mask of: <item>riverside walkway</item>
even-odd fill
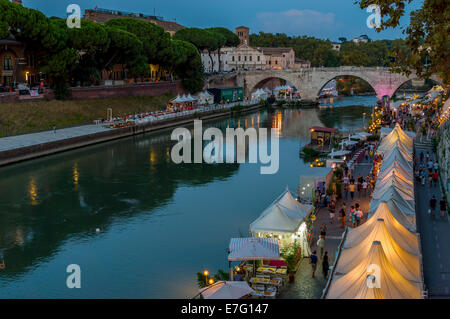
[[[359,197],[356,191],[355,196],[352,201],[349,194],[347,199],[344,192],[342,199],[336,204],[336,213],[335,219],[331,225],[330,221],[328,208],[321,208],[316,215],[316,219],[314,223],[313,240],[312,251],[316,250],[319,258],[317,269],[314,278],[312,278],[312,269],[308,258],[303,259],[295,276],[295,281],[292,283],[287,283],[286,287],[279,297],[281,299],[319,299],[326,285],[328,278],[324,278],[322,270],[322,265],[319,254],[319,250],[316,245],[319,238],[321,225],[325,223],[327,227],[327,232],[324,251],[328,251],[329,259],[329,265],[333,266],[344,229],[341,225],[341,221],[338,218],[338,213],[345,201],[347,207],[346,226],[351,226],[351,222],[349,216],[349,210],[352,205],[359,203],[364,215],[362,219],[363,224],[367,219],[371,196]],[[368,175],[372,168],[372,160],[365,161],[364,157],[360,163],[355,164],[353,174],[356,179],[359,174],[364,177]],[[328,273],[330,276],[331,270]]]
[[[442,196],[440,180],[438,187],[429,187],[428,182],[424,187],[419,183],[415,183],[416,215],[417,225],[421,235],[425,288],[428,292],[428,298],[450,298],[450,226],[448,214],[441,219],[439,209],[439,201]],[[438,203],[435,219],[432,219],[428,213],[429,201],[434,194]],[[430,149],[421,148],[416,142],[416,157],[418,158],[422,150],[425,154],[428,150],[433,158],[433,154]]]

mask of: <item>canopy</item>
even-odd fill
[[[399,178],[394,175],[390,175],[383,181],[378,179],[372,196],[373,200],[379,199],[386,193],[392,193],[395,191],[405,200],[414,202],[414,189],[412,185],[407,183],[403,181]]]
[[[247,282],[243,281],[218,281],[218,282],[210,286],[200,289],[200,292],[205,299],[239,299],[244,296],[253,292],[253,289],[250,288]]]
[[[180,103],[184,102],[182,98],[181,99],[180,95],[176,95],[178,96],[170,101],[176,103]]]
[[[398,162],[399,165],[406,170],[412,172],[413,168],[412,159],[412,155],[409,154],[404,152],[401,147],[396,147],[384,154],[383,159],[383,164],[382,162],[383,169],[390,166],[395,162]],[[381,171],[381,166],[380,168]]]
[[[391,199],[385,202],[381,201],[378,203],[377,207],[370,211],[368,215],[369,216],[369,220],[373,218],[383,218],[387,223],[393,218],[404,227],[413,233],[416,232],[416,228],[414,216],[408,215],[401,211],[395,201]],[[383,204],[387,205],[388,209],[384,209]],[[378,208],[383,207],[383,210]]]
[[[390,200],[394,201],[399,210],[404,214],[407,215],[409,219],[415,222],[415,214],[414,201],[409,200],[405,200],[396,188],[392,188],[380,196],[379,199],[373,199],[370,204],[369,212],[371,213],[375,212],[381,202],[387,202]]]
[[[362,140],[366,139],[366,137],[359,134],[356,134],[348,137],[351,139],[358,140]]]
[[[413,175],[412,170],[408,167],[406,168],[403,166],[397,161],[392,161],[388,162],[384,161],[381,166],[378,175],[377,179],[383,179],[387,176],[394,174],[401,177],[403,179],[407,180],[411,184],[413,184]]]
[[[361,132],[359,133],[358,134],[358,135],[366,137],[372,136],[372,134],[365,132]]]
[[[346,139],[342,141],[338,144],[341,145],[355,145],[359,143],[357,141],[353,141]]]
[[[232,238],[230,241],[229,248],[230,252],[228,258],[229,261],[256,260],[280,260],[280,255],[279,248],[277,239],[273,238],[260,238],[253,237],[249,238]]]
[[[311,211],[314,208],[310,205],[303,204],[294,199],[290,192],[287,190],[282,194],[267,208],[263,212],[250,226],[250,230],[253,234],[256,233],[289,234],[297,232],[301,224]]]
[[[328,299],[422,299],[423,283],[409,280],[397,269],[399,265],[391,261],[393,258],[386,255],[393,254],[392,247],[388,248],[379,241],[373,241],[366,255],[358,261],[356,266],[346,273],[340,273],[335,270],[333,278],[329,284],[325,297]],[[369,283],[373,283],[374,286],[370,287]],[[375,286],[378,281],[380,284]]]
[[[333,157],[338,156],[336,157],[344,156],[352,152],[345,150],[339,150],[341,151],[336,151],[328,154],[329,157]]]
[[[412,153],[413,149],[413,139],[406,134],[401,128],[398,122],[395,127],[381,142],[376,152],[385,153],[393,148],[399,143],[409,152],[407,153]]]

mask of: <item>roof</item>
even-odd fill
[[[238,26],[240,27],[236,27],[236,29],[248,29],[249,31],[249,28],[245,26]]]
[[[315,126],[311,127],[311,130],[314,131],[325,132],[334,133],[338,130],[336,128],[320,127],[318,126]]]
[[[286,47],[275,47],[277,48],[271,47],[258,47],[258,49],[262,51],[264,55],[280,55],[283,53],[288,53],[294,50],[292,49],[294,48]]]
[[[253,260],[279,260],[280,256],[278,240],[274,238],[260,238],[252,237],[250,238],[231,238],[229,246],[229,250],[230,252],[228,258],[229,261]]]

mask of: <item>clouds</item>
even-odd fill
[[[325,13],[313,10],[304,9],[304,10],[291,9],[291,10],[280,12],[261,12],[256,14],[256,24],[258,24],[257,29],[260,29],[265,32],[278,33],[285,33],[289,35],[296,35],[300,34],[305,35],[311,35],[319,37],[327,36],[329,32],[336,28],[336,21],[334,13]]]

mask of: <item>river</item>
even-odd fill
[[[300,148],[309,141],[309,129],[313,124],[354,131],[363,126],[363,113],[370,115],[371,109],[376,103],[376,96],[335,98],[314,110],[281,109],[271,112],[264,110],[239,116],[206,122],[203,126],[225,127],[272,127],[277,129],[280,137],[280,169],[276,175],[261,175],[258,164],[174,164],[170,159],[170,151],[174,142],[170,140],[170,130],[123,139],[0,168],[0,263],[3,255],[6,267],[0,270],[0,298],[190,298],[197,293],[196,273],[207,269],[214,274],[219,269],[227,269],[227,248],[230,238],[247,235],[250,223],[287,187],[296,191],[301,173],[309,167],[299,157]],[[66,266],[77,263],[81,269],[81,289],[69,289],[66,285]]]

